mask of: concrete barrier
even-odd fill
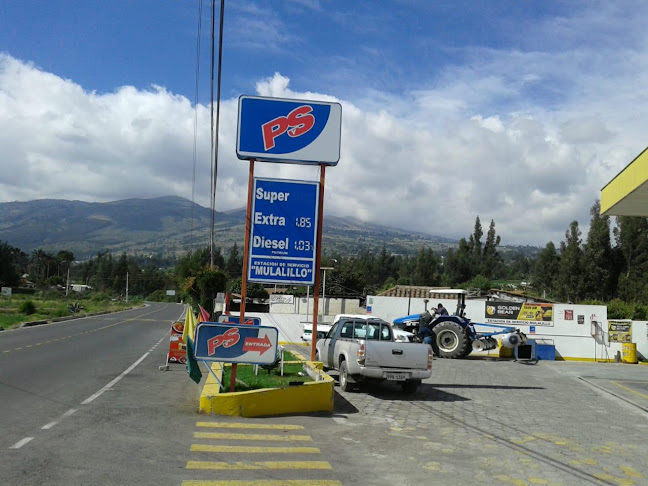
[[[210,373],[201,393],[199,408],[200,413],[248,417],[267,416],[315,412],[332,412],[334,403],[334,380],[329,376],[321,371],[321,363],[304,362],[306,370],[311,377],[317,377],[318,381],[307,382],[301,385],[282,388],[261,389],[242,392],[221,392],[219,384]],[[214,363],[211,369],[222,382],[223,369],[222,365],[218,363]]]

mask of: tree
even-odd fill
[[[18,286],[20,280],[19,265],[19,257],[22,252],[18,248],[14,248],[4,241],[0,241],[0,283],[4,286],[11,287]]]
[[[591,208],[590,213],[592,217],[586,243],[583,250],[583,273],[582,290],[584,299],[595,299],[606,300],[610,298],[613,291],[612,281],[612,251],[610,239],[610,226],[609,217],[600,214],[600,203],[598,199]]]
[[[440,271],[440,258],[429,248],[423,248],[418,251],[415,261],[413,279],[413,285],[426,286],[439,286],[441,278]]]
[[[227,275],[222,271],[218,269],[204,268],[196,275],[192,296],[208,311],[213,311],[213,302],[218,292],[225,292],[227,281]]]
[[[268,292],[265,289],[262,284],[256,283],[248,282],[246,288],[246,300],[256,298],[263,299],[267,299],[269,296]],[[231,282],[230,287],[230,292],[240,294],[242,291],[242,280],[240,277]]]
[[[569,229],[565,234],[565,241],[561,243],[561,256],[559,269],[558,286],[558,291],[561,298],[568,302],[578,302],[582,297],[583,256],[581,245],[581,233],[577,221],[573,221],[570,225]]]
[[[497,249],[500,244],[501,240],[500,236],[496,234],[494,220],[491,220],[486,240],[483,251],[483,258],[481,264],[481,273],[488,279],[492,279],[499,271],[502,265],[502,261]]]
[[[554,243],[550,241],[538,256],[535,263],[532,280],[533,286],[538,292],[546,292],[550,294],[556,289],[558,277],[560,269],[560,258],[555,247]]]
[[[473,278],[473,255],[471,247],[464,237],[459,242],[457,250],[449,249],[446,255],[443,278],[444,284],[452,286],[467,282]]]
[[[65,276],[71,264],[74,260],[74,254],[70,251],[62,250],[57,253],[55,258],[57,263],[58,270],[56,274]]]
[[[648,220],[644,217],[621,216],[617,218],[617,226],[614,231],[618,251],[622,257],[623,267],[619,278],[618,289],[619,297],[627,301],[641,300],[646,291],[645,275],[648,270]]]
[[[243,263],[242,258],[239,254],[238,246],[235,242],[231,249],[225,265],[225,269],[228,274],[231,278],[235,278],[242,275],[242,271]]]

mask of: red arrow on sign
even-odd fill
[[[243,345],[243,351],[256,351],[260,353],[260,356],[273,347],[267,335],[263,338],[246,338]]]

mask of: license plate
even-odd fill
[[[408,379],[408,375],[407,373],[403,373],[388,372],[386,375],[387,380],[394,381],[404,381]]]

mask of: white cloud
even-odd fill
[[[342,156],[338,166],[326,169],[326,209],[329,214],[346,215],[382,224],[451,237],[468,236],[477,214],[486,228],[492,218],[504,243],[538,244],[561,241],[571,220],[579,220],[585,237],[590,208],[603,185],[643,148],[647,111],[642,85],[646,59],[635,52],[632,67],[627,64],[614,76],[582,69],[573,59],[581,59],[582,53],[539,54],[489,51],[468,68],[452,67],[430,85],[408,94],[379,93],[380,103],[363,100],[338,100],[330,94],[292,91],[289,78],[279,73],[256,83],[259,95],[337,101],[343,104]],[[155,85],[145,91],[126,86],[104,94],[89,92],[79,85],[5,54],[0,59],[0,201],[58,198],[103,201],[134,197],[151,197],[172,194],[191,198],[194,111],[190,101]],[[245,205],[248,165],[235,157],[237,99],[227,99],[222,104],[217,210],[227,210]],[[196,202],[209,207],[209,109],[199,105],[196,180]],[[255,175],[318,180],[317,168],[257,163]],[[566,84],[556,108],[527,99],[528,92],[550,80]]]

